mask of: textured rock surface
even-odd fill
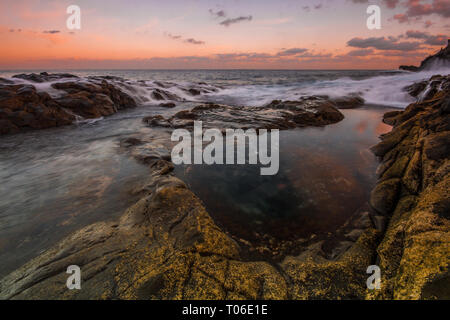
[[[40,74],[22,74],[14,76],[13,78],[25,80],[29,82],[22,84],[5,79],[0,82],[0,134],[16,133],[32,129],[41,129],[68,125],[78,118],[96,118],[113,114],[122,109],[136,106],[135,100],[105,79],[93,80],[89,82],[81,81],[78,77],[68,74],[49,74],[44,72]],[[38,91],[33,84],[37,83],[41,84],[52,81],[49,85],[61,93],[56,98],[43,91]]]
[[[439,78],[441,91],[435,92],[431,99],[409,105],[405,111],[386,114],[384,121],[394,125],[393,130],[382,137],[382,142],[373,148],[374,152],[383,159],[378,171],[379,180],[372,193],[371,204],[375,210],[375,217],[385,217],[388,223],[385,235],[377,250],[382,271],[382,290],[369,294],[367,298],[398,299],[450,299],[450,223],[449,219],[450,205],[449,189],[450,185],[450,115],[448,106],[450,101],[450,76],[433,78],[429,82],[433,82]]]
[[[257,129],[261,128],[272,129],[286,129],[304,126],[321,126],[338,122],[344,118],[343,114],[338,110],[333,103],[326,99],[317,97],[308,97],[295,101],[274,101],[266,106],[262,107],[232,107],[224,105],[214,104],[205,104],[197,106],[190,110],[184,110],[177,113],[172,117],[167,119],[159,115],[144,118],[144,122],[151,126],[159,126],[173,128],[192,128],[194,121],[203,121],[205,128],[226,128],[245,129],[252,128]]]
[[[41,92],[37,92],[34,86],[28,85],[0,84],[0,134],[16,133],[28,129],[40,129],[53,127],[71,124],[75,120],[75,116],[66,110],[62,109],[57,102],[50,97],[47,93]]]

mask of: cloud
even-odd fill
[[[433,24],[430,20],[428,20],[424,22],[424,27],[427,28],[431,27]]]
[[[425,16],[428,16],[434,14],[446,18],[450,18],[450,1],[446,0],[434,0],[430,3],[422,3],[422,0],[408,0],[403,4],[406,8],[406,12],[401,14],[397,14],[392,17],[400,23],[408,22],[412,19],[420,19]]]
[[[209,9],[209,13],[215,17],[218,18],[225,18],[226,16],[226,14],[224,10],[214,11],[213,9]]]
[[[58,30],[47,30],[42,32],[45,34],[56,34],[61,32]]]
[[[220,25],[226,26],[227,27],[233,24],[234,24],[246,21],[250,21],[254,18],[250,15],[248,16],[239,16],[241,17],[227,19],[221,22],[220,21]]]
[[[443,35],[444,34],[434,35],[430,35],[429,33],[415,30],[408,30],[405,35],[406,37],[407,38],[424,40],[423,43],[426,44],[433,46],[437,46],[444,45],[447,43],[447,36]]]
[[[165,33],[165,35],[171,39],[175,40],[179,40],[185,43],[187,43],[197,45],[204,45],[205,43],[204,41],[193,39],[195,38],[188,38],[184,39],[181,35],[174,35],[170,33]]]
[[[400,1],[401,0],[382,0],[382,1],[388,8],[392,9],[396,8],[396,7]],[[368,4],[369,2],[369,0],[350,0],[354,3],[364,4]]]
[[[311,11],[310,10],[310,7],[308,6],[302,6],[302,9],[307,12]]]
[[[306,5],[308,6],[303,6],[301,7],[303,11],[310,12],[311,10],[312,9],[318,10],[322,8],[323,8],[323,4],[319,4],[311,6]]]
[[[397,4],[398,6],[399,0],[385,0],[383,1],[388,8],[392,9],[396,8]]]
[[[196,45],[201,45],[205,44],[205,42],[200,40],[196,40],[192,38],[191,38],[184,40],[184,42]]]
[[[364,56],[370,55],[374,53],[374,50],[372,49],[360,49],[356,50],[353,50],[347,53],[347,56],[355,57]]]
[[[366,39],[360,38],[354,38],[348,41],[347,45],[351,47],[362,48],[362,49],[373,48],[379,50],[388,50],[409,51],[413,51],[418,49],[422,46],[420,42],[399,42],[396,38],[392,37],[384,38],[386,37],[371,37]]]
[[[173,35],[170,33],[165,34],[170,38],[176,40],[183,38],[179,35]]]
[[[289,56],[298,55],[304,53],[308,51],[308,49],[304,48],[289,48],[291,49],[286,49],[281,51],[277,53],[277,56]]]

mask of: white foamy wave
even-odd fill
[[[450,74],[450,69],[440,69],[439,72],[435,71],[409,72],[403,72],[396,75],[384,76],[380,76],[362,80],[340,79],[321,84],[320,86],[314,86],[301,91],[304,93],[315,94],[322,94],[332,96],[343,96],[351,94],[357,94],[364,98],[367,103],[401,108],[405,108],[408,104],[414,102],[415,98],[412,97],[403,89],[407,86],[420,81],[427,80],[432,76],[438,73],[444,74]]]
[[[39,82],[24,78],[14,77],[5,78],[15,84],[28,85],[34,86],[38,92],[46,92],[53,98],[57,99],[67,94],[65,90],[55,88],[53,84],[62,83],[73,82],[81,84],[88,84],[101,85],[102,81],[106,81],[120,90],[134,98],[138,105],[142,105],[157,104],[165,101],[176,102],[191,102],[202,101],[203,94],[208,94],[219,91],[220,87],[202,82],[170,82],[151,80],[130,80],[117,77],[111,77],[94,76],[90,77],[60,77],[56,79]]]
[[[345,77],[334,80],[317,81],[306,84],[276,86],[258,85],[251,85],[235,87],[231,87],[214,94],[207,96],[209,100],[224,103],[261,106],[266,104],[273,100],[295,100],[302,96],[319,95],[333,97],[339,97],[351,95],[358,95],[365,99],[366,103],[370,104],[387,106],[399,108],[404,108],[409,104],[417,100],[408,94],[404,89],[407,86],[420,81],[427,80],[432,76],[436,74],[450,74],[450,68],[446,69],[441,68],[436,70],[430,70],[419,72],[400,72],[393,74],[377,76],[361,80],[357,80]]]

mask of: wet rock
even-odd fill
[[[199,90],[192,88],[188,90],[189,93],[194,96],[197,96],[201,94],[200,90]]]
[[[345,237],[351,241],[355,241],[363,234],[364,230],[362,229],[355,229],[345,235]]]
[[[422,93],[426,88],[428,84],[428,81],[421,81],[405,87],[404,90],[414,97],[418,97],[420,93]]]
[[[159,101],[162,100],[168,100],[178,101],[182,100],[176,95],[164,90],[160,89],[154,89],[152,93],[152,98]]]
[[[386,117],[395,127],[386,139],[389,140],[389,148],[384,139],[374,150],[381,156],[383,169],[378,182],[372,193],[371,204],[377,211],[372,217],[377,229],[382,230],[386,225],[386,230],[381,242],[377,249],[379,265],[384,276],[381,290],[376,290],[366,296],[370,299],[441,299],[449,295],[450,287],[445,287],[450,264],[450,221],[448,215],[442,213],[450,211],[449,195],[450,177],[449,156],[450,128],[448,124],[450,120],[448,113],[442,111],[450,94],[450,76],[435,76],[427,82],[427,87],[436,86],[436,91],[432,91],[432,96],[425,95],[425,99],[410,105],[403,112],[392,114]],[[437,87],[435,81],[440,81]]]
[[[339,109],[350,109],[357,108],[363,105],[364,105],[365,101],[364,99],[358,96],[345,96],[343,97],[335,98],[331,100],[336,106]]]
[[[390,179],[377,184],[375,188],[371,191],[370,202],[371,206],[378,212],[383,215],[387,215],[389,213],[393,210],[397,200],[398,194],[400,190],[400,179]]]
[[[167,119],[159,115],[145,118],[144,122],[151,126],[159,126],[177,128],[192,128],[194,120],[203,122],[205,128],[226,128],[247,129],[252,128],[259,129],[263,128],[270,129],[285,129],[303,126],[321,126],[341,121],[345,117],[334,106],[330,101],[314,97],[309,97],[296,101],[275,101],[263,107],[232,107],[224,105],[214,104],[206,104],[197,106],[190,110],[184,110]]]
[[[0,113],[2,124],[1,134],[5,134],[16,133],[22,131],[33,129],[41,129],[70,124],[75,118],[72,114],[62,109],[56,102],[45,95],[39,94],[33,86],[27,85],[6,85],[0,87],[0,109],[4,111]]]
[[[31,82],[40,83],[58,80],[72,78],[79,78],[76,76],[71,74],[63,73],[48,74],[47,72],[43,72],[39,74],[31,73],[33,74],[22,74],[14,75],[13,78],[16,78],[26,80]]]
[[[66,81],[52,83],[52,87],[61,91],[59,97],[51,97],[47,92],[38,92],[34,85],[0,83],[0,109],[9,111],[0,113],[0,117],[4,124],[1,130],[2,134],[14,133],[34,129],[41,129],[71,124],[76,118],[97,118],[110,115],[122,109],[136,106],[134,99],[103,79],[99,82],[78,81],[78,77],[68,74],[56,74],[40,73],[42,74],[18,75],[14,77],[38,83],[64,79]]]
[[[169,108],[175,108],[176,106],[176,104],[174,103],[168,102],[170,103],[160,103],[159,105],[160,107]]]

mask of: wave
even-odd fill
[[[385,75],[380,75],[364,79],[354,79],[347,77],[343,77],[338,79],[317,81],[305,84],[298,84],[278,86],[268,85],[251,85],[235,87],[231,87],[209,96],[209,100],[219,100],[219,102],[230,102],[237,104],[255,105],[257,106],[266,104],[273,100],[279,99],[284,100],[295,100],[302,96],[315,95],[320,95],[332,97],[339,97],[353,95],[358,95],[365,99],[366,103],[371,104],[400,108],[404,108],[409,104],[417,100],[408,94],[404,89],[407,86],[420,81],[427,80],[432,76],[438,73],[443,74],[450,74],[450,68],[446,69],[437,67],[436,69],[419,72],[412,72],[402,71]]]
[[[217,71],[217,75],[207,72],[198,71],[197,76],[191,75],[192,81],[186,81],[190,78],[185,73],[176,74],[171,72],[172,80],[162,80],[165,74],[154,75],[156,79],[152,80],[145,80],[133,78],[133,74],[126,75],[132,79],[127,79],[116,76],[88,76],[60,78],[54,80],[38,83],[22,78],[8,78],[16,83],[23,83],[33,85],[40,91],[44,91],[56,98],[66,93],[51,86],[56,83],[73,81],[100,85],[102,81],[107,81],[134,98],[139,105],[154,105],[165,101],[176,102],[212,102],[233,105],[241,105],[262,106],[274,100],[296,100],[302,96],[319,95],[334,97],[353,95],[358,95],[365,99],[366,103],[400,108],[404,108],[416,100],[403,89],[412,83],[427,80],[435,74],[450,74],[450,67],[445,67],[441,62],[436,60],[429,70],[419,72],[397,71],[357,71],[351,72],[341,71],[240,71],[237,75],[235,71]],[[224,79],[228,79],[228,83],[224,83]]]

